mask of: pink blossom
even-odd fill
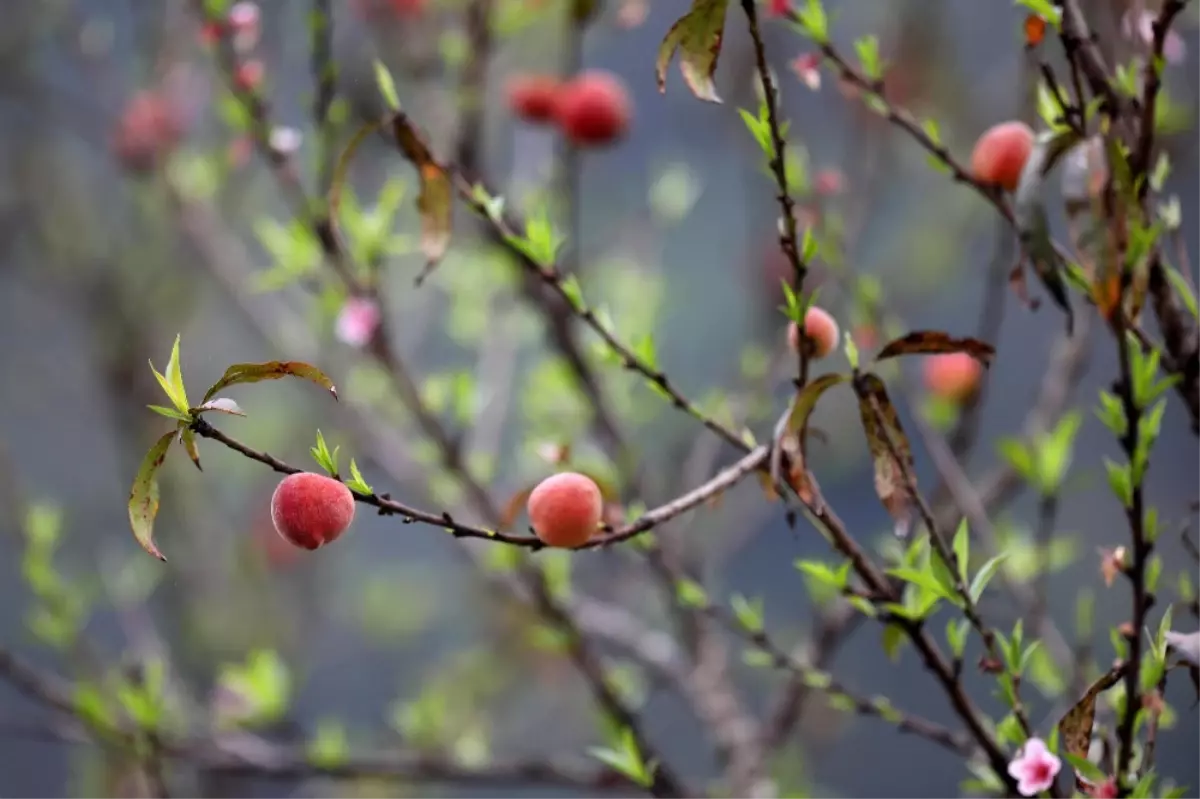
[[[1083,789],[1084,794],[1095,799],[1115,799],[1118,795],[1118,787],[1114,777],[1108,777],[1101,782],[1097,783],[1092,782],[1079,775],[1078,780]]]
[[[243,0],[234,4],[229,13],[228,22],[233,34],[234,47],[238,52],[245,53],[251,50],[257,44],[260,33],[260,12],[257,4],[248,0]]]
[[[820,59],[814,52],[798,56],[789,63],[790,68],[807,87],[814,91],[819,90],[821,83],[821,78],[819,69]]]
[[[338,339],[353,347],[361,347],[371,340],[381,322],[381,313],[379,308],[373,301],[362,298],[349,298],[343,306],[336,321],[335,333]]]
[[[1152,44],[1154,40],[1154,23],[1157,18],[1155,14],[1149,11],[1143,11],[1135,17],[1131,11],[1125,14],[1122,19],[1122,30],[1124,35],[1131,39],[1138,38],[1147,44]],[[1186,47],[1181,36],[1173,30],[1168,30],[1164,42],[1163,55],[1170,64],[1178,64],[1184,59],[1186,52]]]
[[[269,144],[272,150],[284,155],[290,155],[298,150],[302,141],[302,134],[294,128],[283,126],[279,126],[272,129],[269,136]]]
[[[768,13],[772,16],[786,16],[790,11],[790,0],[769,0]]]
[[[1025,744],[1010,763],[1008,769],[1009,775],[1018,781],[1018,790],[1022,796],[1030,797],[1049,789],[1061,768],[1061,760],[1047,749],[1045,744],[1040,738],[1032,737]]]
[[[818,193],[824,195],[840,194],[844,190],[845,184],[844,176],[838,169],[834,168],[820,170],[814,178],[815,188]]]

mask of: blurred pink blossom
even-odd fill
[[[1018,781],[1018,790],[1021,795],[1028,797],[1033,796],[1046,790],[1050,787],[1061,768],[1061,760],[1049,751],[1045,744],[1040,738],[1032,737],[1025,744],[1010,763],[1008,769],[1009,775]]]
[[[790,0],[769,0],[769,5],[768,10],[770,15],[775,16],[784,16],[788,14],[791,9],[790,6]]]
[[[820,59],[815,53],[806,53],[798,56],[789,63],[790,68],[807,87],[814,91],[819,90],[821,83],[821,78],[819,69]]]
[[[279,154],[290,155],[300,148],[302,140],[302,134],[294,128],[283,126],[279,126],[272,129],[269,138],[270,147]]]
[[[821,169],[816,175],[814,181],[817,193],[823,195],[830,195],[839,194],[845,189],[845,182],[843,174],[837,168]]]
[[[353,347],[361,347],[369,342],[377,330],[381,320],[381,313],[378,305],[369,299],[352,297],[343,306],[336,321],[335,334],[339,340]]]
[[[1100,783],[1093,783],[1080,776],[1078,780],[1082,783],[1085,794],[1096,799],[1116,799],[1118,792],[1116,781],[1114,777],[1108,777]]]
[[[260,12],[257,3],[243,0],[234,4],[229,13],[228,18],[229,26],[233,34],[233,41],[235,49],[241,53],[246,53],[253,49],[257,43],[260,35]]]
[[[1122,31],[1126,37],[1132,39],[1137,38],[1148,44],[1152,44],[1154,40],[1154,23],[1157,17],[1154,13],[1144,10],[1135,16],[1135,12],[1130,11],[1125,14],[1122,20]],[[1164,42],[1163,54],[1168,63],[1175,64],[1182,62],[1186,54],[1186,46],[1181,36],[1173,30],[1168,30]]]

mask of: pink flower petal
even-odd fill
[[[374,302],[361,298],[350,298],[343,306],[336,321],[335,334],[339,340],[353,347],[361,347],[367,344],[375,333],[381,320],[381,312]]]

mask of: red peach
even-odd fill
[[[572,472],[563,472],[544,479],[531,493],[527,502],[527,510],[534,532],[546,544],[553,547],[576,548],[586,543],[596,532],[601,522],[603,510],[603,499],[600,489],[594,481],[584,475]]]
[[[313,551],[337,539],[352,523],[355,511],[354,496],[344,484],[329,477],[312,473],[296,473],[284,478],[274,492],[271,502],[272,520],[275,528],[282,537],[297,547]]]
[[[1034,144],[1034,131],[1026,124],[1018,120],[998,124],[984,132],[975,145],[971,158],[971,170],[975,177],[983,183],[996,184],[1009,191],[1015,190],[1019,183],[1021,172],[1032,151]]]
[[[809,308],[805,316],[804,332],[806,341],[810,347],[809,356],[814,359],[820,359],[829,355],[837,346],[839,339],[839,330],[836,320],[827,312],[814,306]],[[794,351],[798,351],[800,343],[799,330],[795,322],[790,322],[788,329],[788,338],[789,344]]]
[[[969,398],[976,392],[979,386],[983,369],[981,365],[976,359],[965,353],[946,353],[929,357],[924,364],[924,382],[931,393],[940,397],[960,402]]]
[[[554,120],[557,111],[561,88],[560,83],[557,78],[547,75],[521,75],[511,79],[507,88],[508,99],[511,109],[521,118],[530,123],[546,123]]]
[[[558,121],[565,136],[576,146],[600,146],[612,143],[621,137],[627,129],[631,113],[631,104],[625,88],[618,78],[610,73],[599,71],[588,71],[579,75],[561,89],[558,101]]]

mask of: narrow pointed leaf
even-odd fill
[[[718,62],[723,38],[723,31],[728,0],[694,0],[690,11],[674,23],[660,45],[656,65],[657,82],[660,92],[665,92],[667,70],[673,56],[679,54],[681,72],[692,93],[701,100],[717,103],[721,102],[712,79]]]
[[[349,167],[358,148],[367,137],[380,130],[387,124],[388,120],[385,118],[365,124],[356,131],[340,154],[333,169],[327,200],[330,219],[337,220],[343,190],[346,180]]]
[[[777,436],[771,462],[771,484],[779,483],[782,466],[782,455],[787,454],[790,462],[785,482],[790,485],[804,503],[815,510],[823,505],[820,489],[815,477],[807,466],[807,441],[809,433],[809,421],[819,399],[829,389],[850,379],[847,375],[832,373],[822,376],[810,382],[794,397],[783,428]]]
[[[453,197],[453,185],[448,171],[437,162],[430,150],[406,116],[398,112],[392,119],[393,134],[398,148],[417,170],[420,187],[417,202],[421,223],[420,247],[428,262],[417,278],[418,284],[428,276],[441,260],[449,246],[452,225]]]
[[[161,560],[167,560],[153,543],[153,526],[159,507],[159,487],[156,473],[164,461],[169,448],[177,434],[173,431],[161,436],[146,454],[137,472],[131,491],[128,506],[131,527],[138,542],[148,553]]]
[[[180,412],[172,408],[156,405],[146,405],[149,409],[165,417],[178,421],[189,422],[191,417],[188,414]]]
[[[180,354],[180,335],[177,334],[165,372],[165,378],[171,386],[175,396],[185,409],[189,405],[184,384],[181,373]]]
[[[179,431],[179,438],[188,455],[195,465],[197,469],[203,471],[200,461],[199,454],[194,431],[188,427],[182,427]]]
[[[215,398],[204,403],[193,411],[197,413],[201,413],[213,411],[243,417],[247,415],[234,400],[227,398]]]
[[[890,342],[882,348],[874,360],[880,361],[899,356],[917,354],[966,353],[978,361],[985,367],[990,367],[996,349],[987,343],[971,337],[956,338],[942,331],[920,330],[911,332]]]
[[[331,380],[318,368],[303,362],[293,361],[284,362],[270,361],[271,362],[237,364],[230,366],[222,377],[208,389],[204,397],[205,404],[219,391],[233,385],[279,379],[287,377],[296,377],[308,380],[326,388],[337,400],[337,391]]]
[[[910,445],[882,381],[875,375],[868,373],[857,378],[853,384],[859,399],[860,416],[874,464],[876,494],[893,519],[895,535],[901,539],[909,537],[913,523],[915,499],[910,491],[906,474],[913,474],[914,463]],[[895,455],[888,442],[889,435],[895,446]]]
[[[1062,718],[1057,725],[1065,752],[1076,757],[1086,759],[1090,748],[1095,714],[1096,701],[1100,694],[1115,685],[1123,673],[1123,668],[1114,668],[1098,679],[1087,691],[1084,695]]]
[[[165,375],[157,371],[153,365],[152,361],[149,361],[150,367],[158,383],[180,414],[186,413],[187,409],[187,403],[179,396],[177,391]]]

